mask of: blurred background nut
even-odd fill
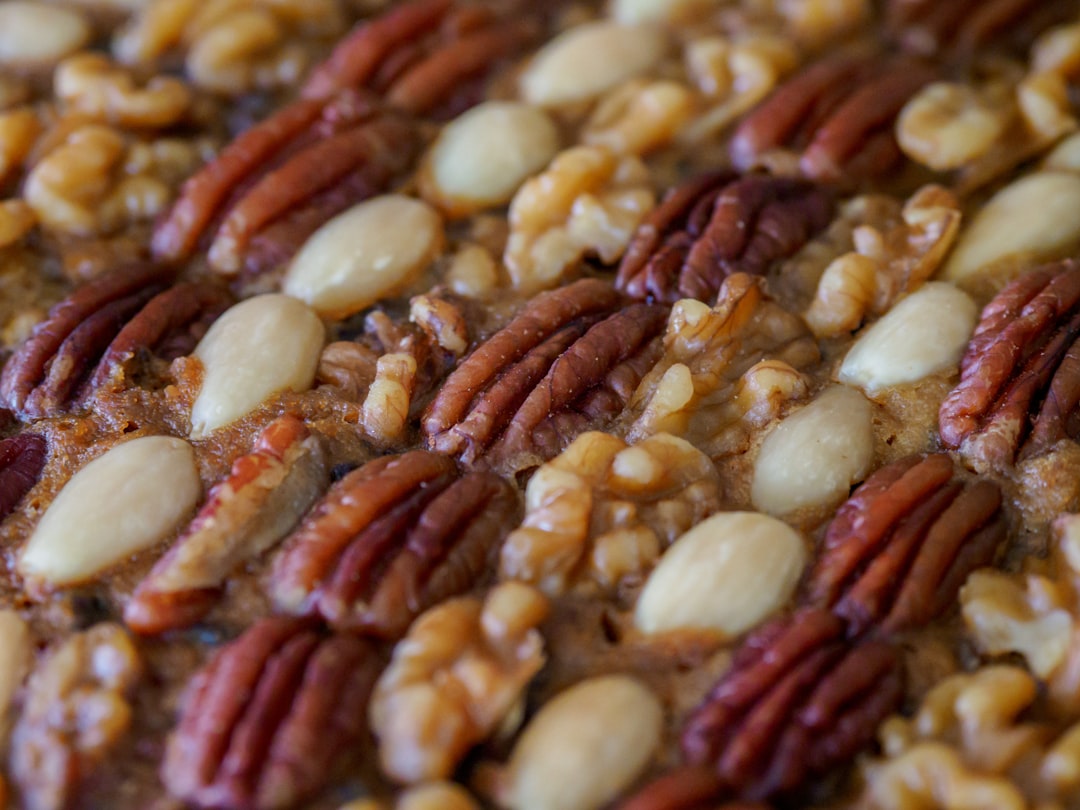
[[[509,202],[521,183],[548,163],[559,148],[559,134],[551,118],[538,108],[516,102],[491,101],[477,106],[447,124],[423,160],[419,177],[421,195],[451,217],[460,217]]]
[[[43,128],[37,112],[28,107],[20,107],[0,114],[0,183],[4,183],[18,171],[33,148]]]
[[[191,445],[180,439],[161,436],[145,436],[122,442],[80,469],[53,500],[21,553],[17,566],[21,576],[51,585],[65,585],[89,579],[110,566],[167,538],[191,513],[203,493]]]
[[[121,127],[145,128],[163,128],[177,123],[187,111],[192,101],[192,95],[188,87],[178,79],[166,76],[156,76],[149,79],[142,88],[138,86],[131,72],[116,64],[103,54],[86,52],[69,57],[58,66],[54,74],[54,90],[57,97],[71,110],[104,120]]]
[[[753,512],[727,512],[715,515],[700,523],[676,540],[664,554],[646,582],[638,600],[635,612],[635,624],[639,630],[649,634],[684,629],[716,631],[725,639],[735,638],[773,614],[788,602],[808,560],[805,543],[798,533],[779,520]]]
[[[900,301],[860,336],[845,356],[837,376],[841,382],[859,387],[871,395],[884,388],[914,382],[942,370],[955,370],[966,348],[977,319],[977,308],[974,301],[964,292],[945,282],[930,282]]]
[[[937,171],[947,171],[961,167],[986,153],[1007,129],[1016,113],[1015,104],[1009,86],[1000,84],[983,87],[964,83],[936,82],[924,88],[909,100],[897,119],[896,130],[898,143],[909,157]]]
[[[635,79],[624,83],[600,100],[584,127],[580,138],[584,144],[606,147],[619,154],[643,155],[671,143],[695,110],[694,95],[690,89],[676,81]]]
[[[4,248],[16,243],[32,230],[37,221],[36,217],[32,209],[21,199],[14,199],[10,200],[0,200],[0,249]]]
[[[520,88],[523,98],[530,103],[545,106],[555,106],[594,99],[625,81],[648,72],[660,62],[668,50],[668,37],[661,28],[645,24],[625,25],[611,21],[599,21],[574,26],[547,43],[532,59],[520,81]]]
[[[243,301],[228,310],[211,326],[192,354],[201,362],[203,370],[202,386],[192,409],[190,437],[202,439],[213,431],[246,415],[271,396],[284,390],[303,391],[311,387],[325,340],[325,329],[317,314],[300,300],[281,294],[266,294]]]
[[[524,292],[537,291],[553,285],[585,255],[595,255],[608,266],[620,258],[640,221],[655,204],[648,169],[635,157],[621,157],[606,148],[595,146],[577,146],[559,153],[546,170],[525,182],[515,194],[509,210],[510,235],[503,258],[515,287]]]
[[[136,648],[122,626],[105,623],[73,635],[49,652],[30,677],[23,701],[22,712],[13,732],[11,772],[19,788],[23,805],[30,810],[57,810],[70,806],[79,794],[80,782],[92,776],[96,768],[120,742],[131,726],[134,710],[131,704],[132,694],[141,677],[142,667]]]
[[[596,677],[577,683],[545,704],[529,723],[517,741],[497,789],[496,802],[509,810],[599,810],[629,786],[648,764],[659,744],[663,720],[663,708],[652,692],[636,680],[625,674]]]
[[[481,810],[480,806],[467,790],[456,783],[443,781],[436,781],[409,788],[400,793],[394,802],[385,802],[372,799],[358,799],[341,806],[338,810]]]
[[[686,441],[662,433],[630,446],[616,437],[596,431],[582,434],[561,454],[537,470],[526,488],[526,516],[520,527],[507,537],[500,554],[500,577],[531,582],[548,594],[557,595],[572,587],[594,585],[610,589],[625,581],[639,581],[670,542],[720,506],[720,479],[708,458]]]
[[[503,583],[489,592],[483,601],[473,596],[448,600],[417,618],[406,637],[396,645],[391,663],[378,680],[369,709],[372,729],[378,740],[381,768],[397,782],[412,783],[450,777],[468,750],[498,730],[516,708],[530,680],[544,664],[543,639],[537,629],[548,613],[547,600],[537,591],[521,583]]]
[[[86,18],[76,10],[45,3],[26,0],[10,0],[0,4],[0,68],[49,68],[64,57],[82,48],[91,38],[92,30]]]
[[[420,273],[441,250],[444,240],[443,227],[439,215],[427,203],[402,195],[392,194],[375,197],[352,207],[330,220],[309,237],[292,260],[282,282],[282,291],[305,302],[321,315],[340,320],[366,308],[381,298],[399,291]]]
[[[870,470],[873,458],[872,410],[869,401],[855,389],[838,385],[828,388],[808,405],[784,419],[766,435],[754,464],[751,498],[755,508],[774,515],[786,515],[804,507],[836,505],[846,496],[852,484],[859,482]]]
[[[4,649],[4,658],[0,668],[0,752],[6,752],[12,716],[12,705],[18,691],[30,667],[33,650],[29,627],[16,611],[9,609],[0,610],[0,649]]]
[[[850,33],[870,19],[873,9],[869,0],[779,0],[779,11],[786,21],[795,37],[802,45],[814,49],[825,45],[832,40]]]
[[[609,14],[619,22],[628,24],[652,21],[676,21],[716,4],[716,0],[610,0]]]

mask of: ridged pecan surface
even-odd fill
[[[990,562],[1007,533],[1001,508],[1002,496],[997,484],[985,479],[968,484],[956,477],[952,460],[944,453],[922,457],[909,457],[885,466],[870,476],[838,511],[826,533],[818,561],[808,580],[809,602],[830,609],[847,621],[849,636],[859,636],[876,626],[888,633],[926,624],[954,603],[960,587],[972,571]]]
[[[776,261],[792,255],[833,219],[834,203],[831,193],[808,181],[751,174],[741,177],[720,171],[695,178],[674,189],[638,228],[620,265],[616,285],[631,296],[672,303],[681,298],[695,298],[712,304],[724,279],[737,271],[763,276]]]
[[[456,464],[446,456],[415,450],[404,455],[382,457],[354,471],[337,483],[287,542],[273,573],[273,596],[283,610],[321,614],[333,627],[388,639],[399,638],[416,616],[436,603],[467,591],[484,576],[505,534],[518,521],[519,499],[511,485],[490,473],[459,474]]]
[[[667,306],[630,302],[606,282],[586,278],[562,288],[535,296],[509,324],[471,353],[448,378],[426,412],[421,426],[432,450],[457,455],[469,463],[487,454],[497,463],[527,466],[553,458],[577,435],[621,411],[640,380],[659,356],[659,339],[667,321]]]
[[[220,651],[190,684],[178,725],[171,735],[161,770],[161,778],[172,795],[197,807],[236,810],[273,810],[294,806],[323,786],[338,759],[363,738],[367,703],[378,672],[378,659],[368,643],[352,635],[325,635],[310,619],[275,617],[261,620]]]
[[[944,446],[957,450],[977,468],[1001,469],[1019,459],[1043,452],[1062,439],[1077,436],[1076,417],[1080,393],[1080,263],[1069,260],[1030,271],[1005,287],[985,308],[961,363],[961,381],[942,403],[939,414],[939,430]]]

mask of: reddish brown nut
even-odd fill
[[[807,608],[787,619],[778,620],[751,635],[737,653],[732,666],[688,719],[681,737],[684,756],[691,765],[712,766],[724,787],[742,799],[754,801],[792,794],[809,780],[844,764],[873,739],[879,723],[898,707],[903,691],[898,652],[890,645],[880,641],[845,642],[845,624],[838,616],[821,609]]]
[[[509,324],[476,349],[449,377],[426,412],[421,426],[431,448],[471,462],[488,453],[490,462],[518,468],[548,460],[562,450],[575,436],[622,410],[638,383],[659,356],[659,338],[666,324],[668,309],[664,306],[629,302],[608,284],[599,280],[586,279],[533,298]]]
[[[289,540],[274,570],[272,590],[278,606],[291,612],[318,613],[336,628],[393,640],[403,635],[413,618],[436,603],[471,589],[485,574],[508,529],[516,524],[520,508],[516,491],[502,479],[489,473],[473,473],[460,477],[455,463],[445,456],[417,450],[400,456],[383,457],[354,471],[338,482]]]
[[[939,412],[939,429],[943,445],[961,452],[977,469],[1002,469],[1018,459],[1041,453],[1062,439],[1077,436],[1076,414],[1080,396],[1080,263],[1070,260],[1032,270],[1008,285],[986,306],[961,363],[961,381],[943,402]]]
[[[24,433],[0,441],[0,520],[8,516],[27,492],[37,483],[46,460],[47,446],[45,438],[39,434]]]
[[[887,173],[901,161],[901,153],[893,135],[894,120],[910,96],[935,78],[934,71],[920,62],[904,59],[883,63],[878,59],[828,58],[813,64],[778,88],[741,122],[729,146],[732,163],[741,170],[750,169],[775,150],[791,150],[799,156],[799,169],[804,176],[818,181],[848,184]]]
[[[362,740],[366,724],[366,707],[378,670],[378,661],[370,644],[354,636],[322,633],[313,622],[304,619],[276,617],[261,620],[221,650],[191,682],[177,726],[169,739],[160,777],[172,796],[200,807],[234,810],[276,810],[295,806],[325,785],[336,763]]]
[[[364,87],[384,97],[389,103],[411,113],[425,115],[436,111],[439,118],[450,118],[483,98],[478,83],[502,60],[519,52],[539,35],[539,23],[527,15],[501,19],[491,10],[478,5],[457,4],[452,0],[412,0],[358,26],[312,74],[301,93],[307,98],[322,98],[344,89]]]
[[[775,261],[789,257],[832,220],[834,212],[833,196],[822,188],[805,181],[761,175],[736,176],[722,171],[695,178],[672,191],[638,228],[619,267],[616,286],[631,296],[672,303],[680,298],[693,298],[712,303],[724,279],[738,271],[763,276]]]
[[[421,145],[416,127],[402,115],[381,111],[377,100],[363,93],[344,91],[326,99],[300,99],[237,137],[218,157],[185,182],[176,204],[155,230],[152,246],[156,258],[180,262],[194,252],[204,234],[215,231],[209,245],[210,262],[220,273],[233,274],[245,269],[253,273],[285,263],[309,235],[338,212],[386,189],[412,162]]]
[[[617,810],[768,810],[761,805],[738,802],[730,803],[723,800],[725,787],[715,772],[707,766],[684,766],[675,769],[652,781],[632,796],[617,805]]]
[[[173,271],[157,265],[141,264],[118,269],[84,285],[54,307],[7,363],[0,379],[0,397],[8,407],[26,417],[37,418],[56,413],[66,406],[83,386],[88,392],[107,382],[121,366],[141,349],[152,350],[159,348],[174,355],[198,336],[198,332],[228,304],[226,293],[211,286],[182,284],[168,289]]]
[[[199,620],[216,603],[226,579],[239,565],[272,547],[286,535],[329,484],[329,468],[320,440],[295,416],[285,415],[272,422],[260,435],[252,452],[236,459],[228,476],[210,491],[207,501],[182,535],[139,585],[124,609],[125,623],[138,633],[154,634],[187,626]]]
[[[814,605],[829,609],[848,622],[848,635],[858,637],[877,625],[888,633],[926,624],[953,603],[962,584],[973,570],[991,562],[1006,533],[1000,488],[994,483],[983,479],[967,485],[955,477],[952,459],[943,453],[924,457],[912,456],[885,466],[868,478],[839,510],[828,528],[818,561],[808,581],[808,601]]]

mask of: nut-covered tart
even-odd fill
[[[8,0],[0,2],[0,662],[0,810],[1080,810],[1080,1],[1061,0]]]

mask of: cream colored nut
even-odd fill
[[[403,288],[438,255],[445,240],[440,216],[428,204],[407,196],[393,194],[376,197],[361,203],[336,216],[321,227],[306,241],[291,263],[282,284],[283,292],[307,303],[321,315],[337,319],[344,318]]]
[[[675,21],[696,11],[718,4],[716,0],[611,0],[610,15],[619,22],[627,24],[661,21]]]
[[[981,209],[962,232],[951,256],[945,265],[942,276],[946,281],[963,282],[990,270],[990,266],[1006,262],[1037,261],[1066,255],[1080,244],[1080,176],[1064,172],[1042,171],[1022,177],[995,194]]]
[[[930,282],[899,302],[888,313],[862,334],[844,358],[838,377],[841,382],[860,387],[871,394],[888,387],[914,382],[939,371],[956,368],[974,329],[978,313],[975,303],[968,295],[952,285],[944,282]]]
[[[590,100],[612,89],[624,81],[647,72],[661,61],[668,49],[668,39],[662,29],[648,25],[623,25],[616,22],[605,21],[582,24],[571,28],[554,39],[538,52],[521,80],[521,90],[524,98],[531,103],[547,106]]]
[[[717,513],[683,535],[667,550],[645,584],[635,609],[635,624],[642,632],[653,633],[685,629],[718,630],[725,638],[734,638],[779,610],[790,598],[808,560],[805,545],[799,534],[786,524],[774,518],[754,512]]]
[[[402,792],[395,805],[395,810],[480,810],[480,806],[465,788],[454,783],[439,781],[417,786]]]
[[[70,108],[93,117],[99,117],[124,127],[165,127],[176,123],[186,112],[192,100],[192,93],[181,80],[166,76],[154,76],[141,88],[128,70],[114,63],[103,53],[82,52],[64,60],[56,69],[53,82],[56,95]]]
[[[190,515],[202,493],[193,450],[187,442],[173,437],[149,436],[122,442],[85,466],[70,479],[46,511],[19,558],[18,571],[25,577],[42,580],[51,585],[66,585],[88,580],[108,567],[165,539]]]
[[[872,412],[869,403],[861,393],[845,386],[835,386],[828,389],[806,407],[783,420],[765,437],[755,463],[751,493],[752,502],[756,508],[771,514],[784,515],[802,507],[837,503],[845,497],[851,485],[861,480],[869,471],[873,458]]]
[[[648,763],[659,744],[663,719],[663,709],[653,693],[634,679],[622,674],[593,678],[579,683],[561,693],[545,705],[528,725],[515,746],[507,769],[505,789],[498,798],[501,805],[512,810],[593,810],[604,806],[632,783]]]
[[[33,652],[29,629],[25,621],[14,610],[6,609],[0,612],[0,648],[3,652],[3,662],[0,666],[0,751],[5,747],[8,728],[8,713],[16,692],[22,683],[29,669]]]
[[[938,82],[927,86],[908,101],[897,120],[896,133],[898,142],[905,153],[914,160],[937,171],[945,171],[957,168],[985,153],[1000,138],[1011,121],[1013,111],[1004,99],[993,99],[970,84]]]
[[[1028,810],[1029,806],[1018,789],[1006,778],[979,772],[967,765],[955,750],[940,742],[921,742],[876,769],[867,781],[867,794],[864,805],[872,810],[921,810],[925,808],[941,808],[945,810]]]
[[[870,0],[782,0],[779,4],[781,12],[788,22],[791,32],[798,41],[812,47],[820,47],[837,37],[856,29],[872,16],[872,11]]]
[[[77,11],[41,2],[32,2],[21,0],[9,0],[0,4],[0,65],[5,67],[48,66],[83,47],[90,39],[92,32],[87,20]]]
[[[1080,173],[1080,132],[1063,140],[1048,154],[1042,165],[1044,169],[1055,171],[1072,172]]]
[[[507,203],[524,180],[547,165],[559,149],[559,134],[551,118],[539,108],[515,102],[493,101],[479,105],[446,125],[424,159],[419,178],[420,193],[451,217],[461,217],[483,209]]]
[[[249,299],[232,307],[216,321],[195,349],[194,356],[201,361],[204,371],[203,385],[191,412],[191,438],[201,439],[213,431],[246,415],[272,395],[285,390],[304,391],[311,387],[325,339],[325,328],[315,311],[296,299],[282,294],[266,294]]]

